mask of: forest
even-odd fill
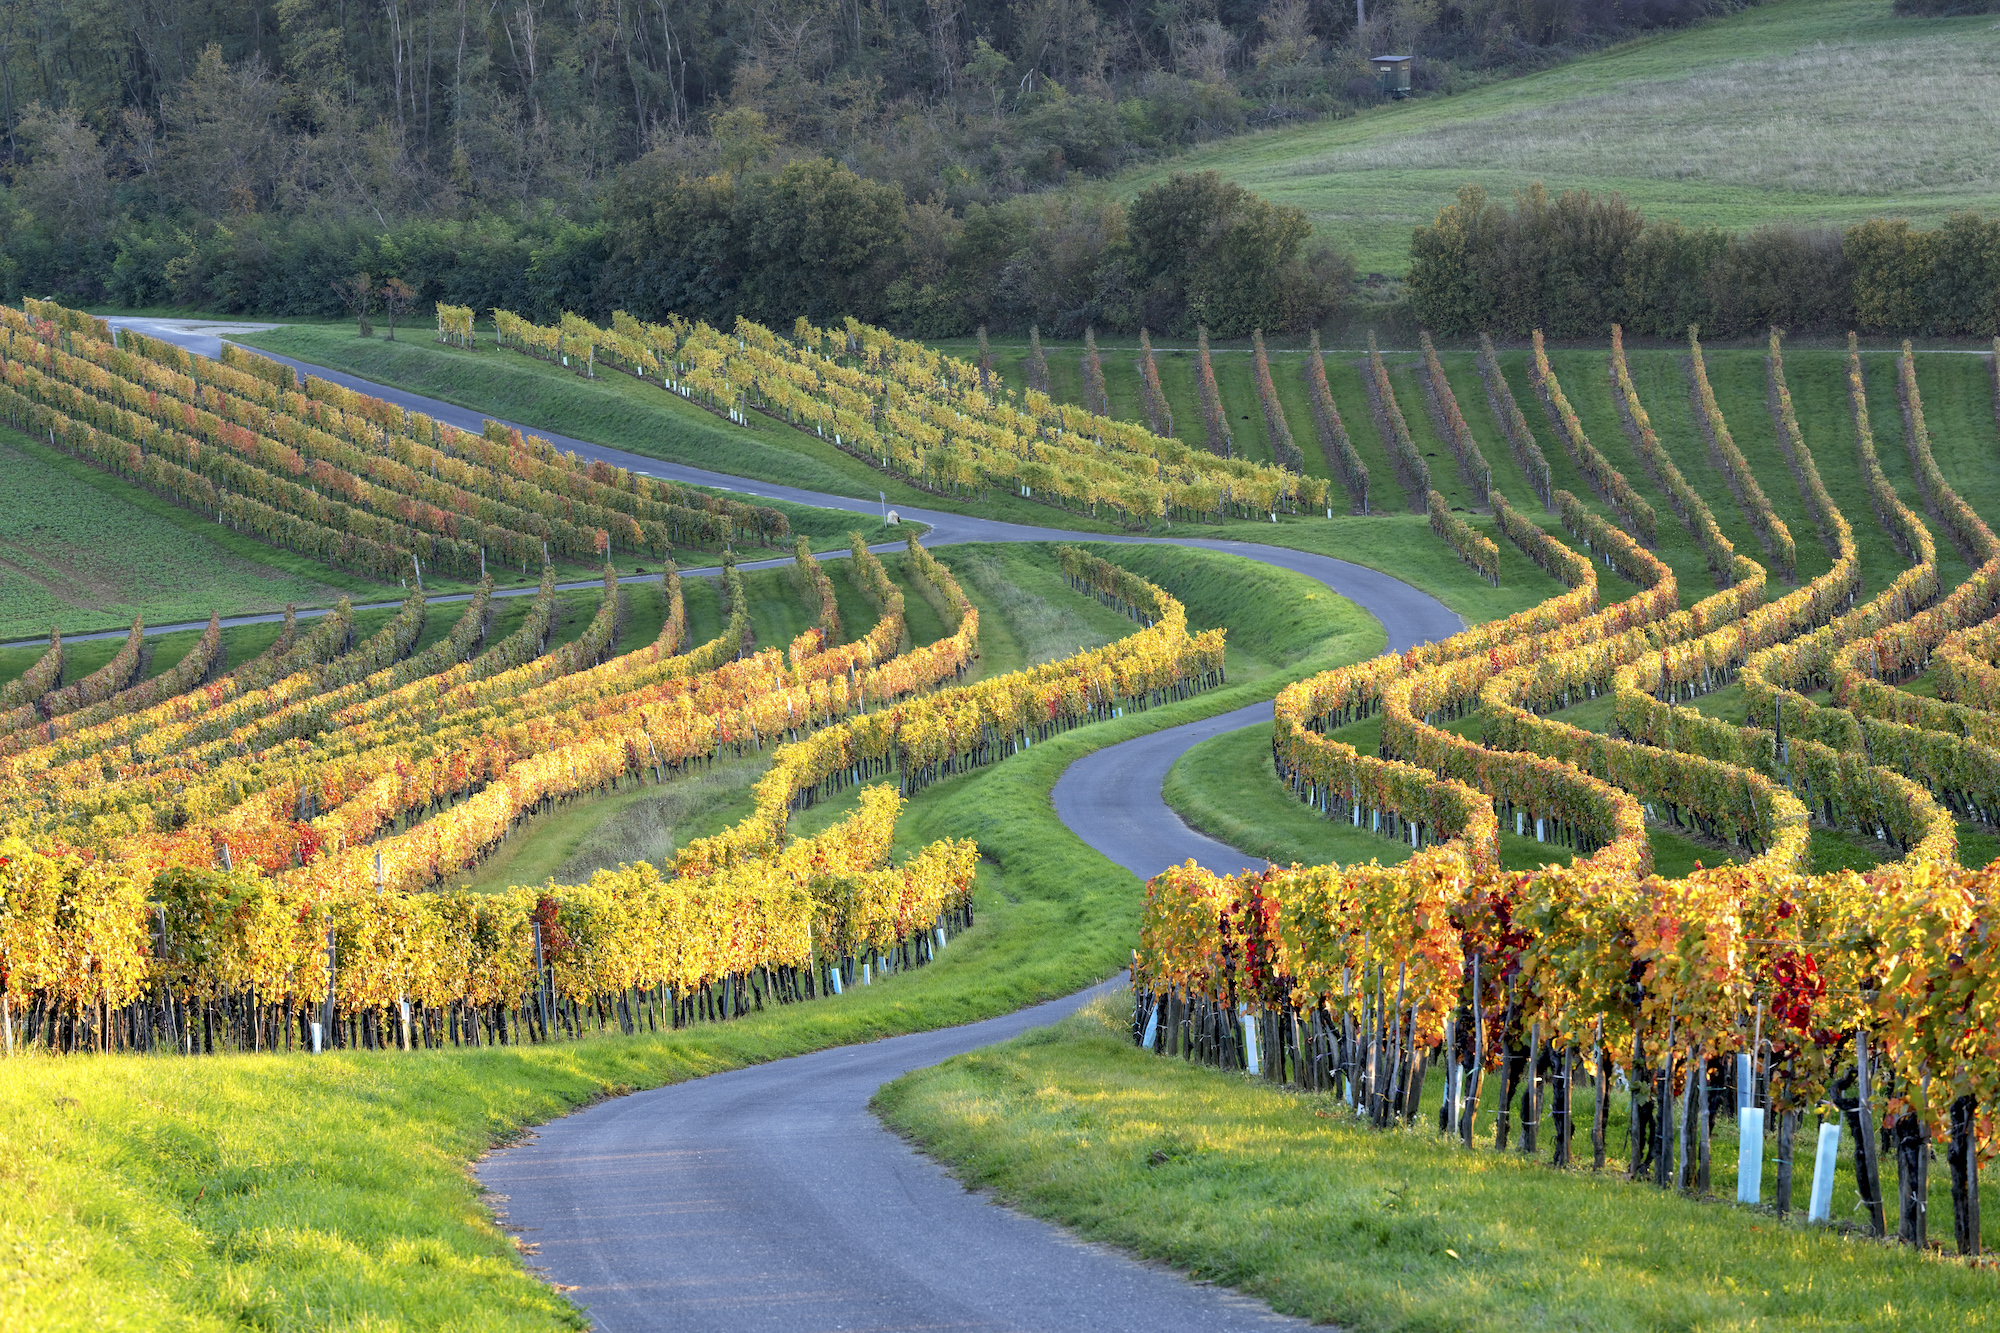
[[[1346,283],[1336,237],[1310,246],[1300,218],[1208,189],[1215,238],[1280,237],[1260,277],[1151,271],[1127,210],[1099,181],[1199,142],[1290,121],[1347,115],[1380,99],[1366,59],[1387,50],[1411,52],[1417,89],[1442,93],[1544,65],[1619,38],[1740,8],[1742,0],[1161,0],[1149,5],[1090,0],[531,0],[478,7],[461,0],[116,0],[88,6],[16,0],[0,6],[0,281],[11,299],[25,292],[90,303],[297,315],[340,313],[336,285],[361,270],[409,283],[420,301],[511,308],[552,319],[564,309],[782,318],[850,313],[929,336],[1034,324],[1072,335],[1090,327],[1296,328],[1322,317]]]

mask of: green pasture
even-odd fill
[[[1999,34],[1990,17],[1898,18],[1887,0],[1771,0],[1723,20],[1657,34],[1518,78],[1494,82],[1455,96],[1425,95],[1348,117],[1221,140],[1120,179],[1121,189],[1133,193],[1175,171],[1214,170],[1277,202],[1305,208],[1319,236],[1349,249],[1362,272],[1405,272],[1412,229],[1431,221],[1467,181],[1503,197],[1538,180],[1552,190],[1618,191],[1648,216],[1743,230],[1772,223],[1831,228],[1886,214],[1933,226],[1952,212],[2000,208]]]
[[[340,573],[244,536],[168,503],[14,431],[0,428],[0,640],[46,635],[53,624],[71,633],[124,628],[139,614],[159,623],[206,618],[213,611],[229,615],[281,610],[287,602],[325,605],[349,591],[380,595],[381,585]]]

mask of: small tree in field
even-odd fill
[[[375,295],[373,277],[364,271],[355,274],[348,278],[335,280],[332,284],[334,294],[358,321],[358,336],[373,336],[367,317]]]
[[[387,316],[387,339],[393,341],[396,316],[408,309],[415,297],[414,289],[406,282],[399,278],[392,277],[385,280],[378,292],[382,307]]]

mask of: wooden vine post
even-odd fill
[[[1856,1069],[1857,1091],[1856,1099],[1848,1114],[1856,1134],[1856,1160],[1857,1186],[1870,1218],[1871,1234],[1879,1238],[1886,1236],[1886,1225],[1880,1189],[1877,1150],[1872,1121],[1870,1066],[1866,1028],[1856,1028]]]
[[[1977,1148],[1975,1138],[1977,1102],[1970,1094],[1957,1097],[1951,1104],[1947,1156],[1951,1179],[1955,1238],[1960,1255],[1971,1256],[1981,1254]]]
[[[1601,1171],[1606,1166],[1608,1104],[1612,1067],[1610,1055],[1603,1042],[1603,1022],[1601,1016],[1596,1022],[1594,1038],[1593,1059],[1595,1070],[1595,1099],[1592,1129],[1593,1169]]]

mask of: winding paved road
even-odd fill
[[[570,1287],[601,1330],[713,1330],[717,1333],[793,1333],[797,1330],[1130,1330],[1134,1333],[1221,1333],[1305,1326],[1257,1302],[1204,1286],[983,1200],[881,1126],[866,1108],[877,1087],[898,1075],[1054,1021],[1117,983],[973,1025],[818,1052],[616,1099],[543,1126],[528,1143],[491,1156],[477,1172],[523,1241],[537,1246],[533,1261]]]
[[[1075,1238],[976,1196],[881,1126],[866,1110],[875,1089],[902,1074],[1056,1020],[1115,983],[989,1021],[772,1062],[612,1100],[543,1127],[526,1143],[489,1157],[477,1169],[513,1229],[537,1248],[536,1261],[606,1330],[1133,1330],[1137,1333],[1203,1333],[1294,1326],[1262,1305]],[[1161,799],[1166,770],[1193,743],[1271,717],[1268,701],[1101,749],[1070,766],[1053,791],[1058,816],[1088,844],[1142,878],[1190,857],[1218,873],[1240,869],[1249,858],[1186,827]],[[902,512],[932,528],[928,546],[970,541],[1160,541],[1239,555],[1310,576],[1377,616],[1394,651],[1458,632],[1461,619],[1430,596],[1368,567],[1283,548],[1214,539],[1118,538],[907,509]],[[578,454],[664,478],[858,513],[875,513],[875,504],[679,466],[535,430]],[[312,366],[313,372],[470,430],[482,429],[482,414]],[[113,319],[212,357],[219,353],[216,326],[178,321]]]

